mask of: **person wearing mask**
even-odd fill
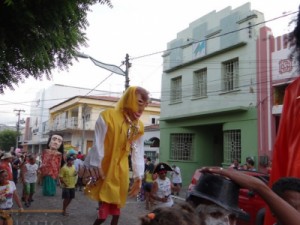
[[[55,196],[56,192],[57,181],[60,167],[63,163],[63,155],[64,151],[63,138],[61,134],[52,133],[49,137],[47,145],[50,148],[48,149],[43,150],[41,158],[42,158],[42,162],[41,164],[40,171],[42,178],[42,186],[43,190],[42,191],[44,196]]]
[[[176,224],[185,225],[201,225],[200,220],[197,214],[191,205],[187,203],[181,203],[177,204],[173,207],[160,207],[155,209],[150,213],[140,218],[141,223],[139,224],[144,225],[172,225]]]
[[[221,176],[203,172],[197,184],[194,189],[189,196],[186,201],[190,203],[195,209],[199,216],[201,221],[201,225],[236,225],[238,217],[246,220],[249,219],[249,215],[239,208],[238,205],[239,186],[232,181]],[[227,171],[233,171],[232,169]]]
[[[300,217],[300,213],[295,207],[295,202],[292,205],[281,197],[280,196],[280,190],[278,195],[275,186],[274,191],[266,184],[261,180],[257,178],[238,171],[212,167],[201,168],[201,172],[206,172],[223,176],[231,180],[241,187],[253,190],[261,196],[267,204],[275,217],[280,221],[280,225],[299,225]],[[300,197],[298,193],[291,198],[298,203],[297,199],[293,199],[296,197]],[[287,193],[288,195],[291,193]]]
[[[93,225],[99,225],[103,223],[109,215],[112,215],[111,225],[117,225],[120,214],[120,208],[125,205],[128,193],[129,183],[129,167],[128,156],[131,154],[132,167],[133,171],[133,183],[130,190],[129,195],[136,197],[140,190],[144,173],[144,142],[143,138],[144,130],[144,125],[140,119],[149,101],[149,93],[142,87],[131,86],[125,92],[118,102],[115,108],[105,110],[101,112],[95,126],[95,133],[93,146],[86,156],[84,163],[86,167],[92,168],[96,168],[99,173],[99,179],[96,181],[92,180],[90,185],[86,185],[85,192],[89,197],[99,202],[98,216]],[[88,172],[91,170],[84,170]]]

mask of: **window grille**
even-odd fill
[[[224,92],[231,91],[237,88],[238,88],[239,67],[239,64],[238,59],[234,59],[223,63],[223,85],[222,89]]]
[[[207,69],[205,68],[206,69],[202,69],[194,73],[194,80],[193,85],[194,87],[193,92],[193,97],[203,97],[207,96]]]
[[[170,139],[171,142],[170,147],[171,145],[170,154],[170,159],[173,160],[192,160],[194,136],[194,134],[186,133],[182,133],[178,134],[171,134],[171,138]]]
[[[228,131],[224,131],[224,163],[230,164],[235,159],[237,159],[240,163],[241,157],[241,131],[239,130],[226,130]]]
[[[171,93],[170,100],[171,98],[171,103],[175,103],[183,101],[182,100],[182,77],[180,77],[182,76],[171,79]]]

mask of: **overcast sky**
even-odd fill
[[[131,60],[132,66],[129,72],[130,81],[130,85],[139,85],[144,87],[150,91],[152,97],[160,98],[160,86],[162,70],[162,61],[161,52],[165,50],[168,42],[176,38],[177,33],[187,28],[190,23],[207,14],[214,10],[219,11],[229,6],[233,8],[240,6],[249,1],[239,0],[229,0],[225,1],[215,0],[210,0],[206,2],[198,0],[187,0],[183,1],[175,0],[111,0],[114,7],[112,9],[105,5],[94,5],[88,16],[89,26],[86,31],[88,39],[88,47],[82,47],[80,51],[85,53],[102,62],[119,66],[123,69],[126,69],[121,65],[125,58],[127,52],[131,58],[139,57],[137,59]],[[13,109],[24,109],[25,113],[22,114],[22,119],[30,116],[29,106],[34,97],[36,92],[53,84],[62,84],[93,89],[112,91],[123,91],[125,80],[123,76],[114,74],[110,76],[110,72],[94,65],[89,59],[79,59],[79,61],[74,61],[74,65],[67,71],[53,71],[53,80],[49,81],[46,78],[42,81],[37,81],[33,79],[28,79],[24,84],[20,84],[15,91],[5,90],[5,94],[0,97],[0,124],[15,124],[18,119]],[[269,20],[298,10],[299,1],[293,0],[251,0],[251,9],[261,11],[265,16],[265,20]],[[281,35],[292,30],[293,27],[288,26],[291,19],[291,16],[273,20],[275,21],[265,24],[271,28],[275,36]]]

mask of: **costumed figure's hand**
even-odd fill
[[[133,183],[131,187],[128,195],[130,196],[128,197],[136,197],[138,194],[141,188],[142,183],[142,179],[140,178],[135,178]]]
[[[97,188],[97,183],[100,182],[105,179],[105,176],[103,171],[102,168],[93,167],[87,168],[89,167],[83,167],[84,171],[78,174],[82,174],[83,181],[84,179],[86,183],[84,189],[84,193],[89,196],[93,198],[92,199],[96,200],[98,199],[94,199],[94,197],[91,193],[95,192],[95,188]]]

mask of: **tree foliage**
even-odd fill
[[[66,69],[72,64],[71,61],[79,47],[86,45],[87,40],[84,31],[88,25],[87,14],[91,6],[96,3],[105,4],[112,8],[111,0],[2,0],[0,3],[0,93],[3,93],[4,89],[8,87],[13,90],[13,84],[17,85],[20,82],[31,76],[37,79],[42,79],[44,74],[49,80],[51,77],[51,70],[57,68],[61,70]]]
[[[18,133],[17,131],[9,130],[4,130],[0,132],[0,149],[7,152],[8,151],[10,151],[10,148],[15,146],[16,144],[16,139],[18,135]]]

